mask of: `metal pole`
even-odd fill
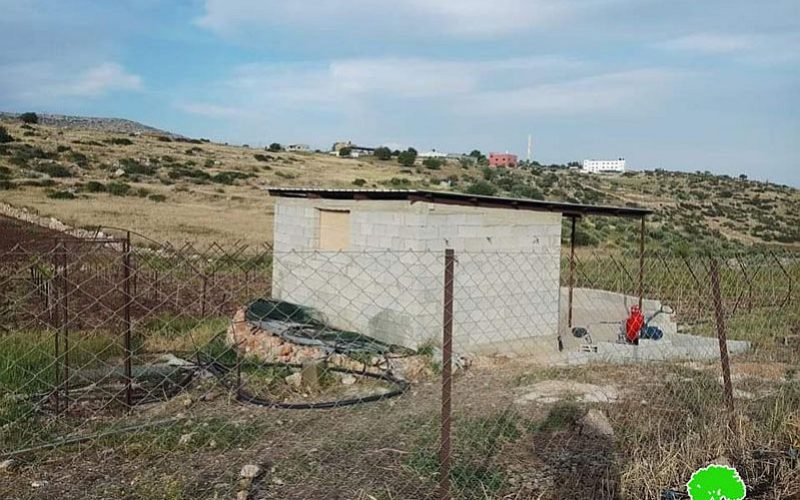
[[[62,298],[57,295],[61,292],[59,284],[61,272],[59,254],[62,244],[60,240],[57,240],[52,262],[55,274],[52,280],[52,284],[51,288],[55,296],[52,304],[55,310],[50,320],[55,322],[54,357],[55,357],[54,370],[54,397],[55,411],[58,416],[60,412],[61,367],[61,357],[60,340],[62,325],[59,325],[63,318],[60,312]]]
[[[723,378],[725,402],[731,417],[731,429],[735,432],[737,432],[732,384],[730,372],[730,364],[727,346],[726,329],[724,313],[721,295],[721,286],[720,282],[719,265],[717,259],[712,257],[710,263],[710,272],[713,304],[714,308],[717,328],[717,333],[719,344],[720,356]]]
[[[127,232],[125,240],[123,244],[123,292],[125,301],[123,311],[124,343],[124,372],[126,388],[126,405],[129,409],[132,405],[132,362],[131,333],[131,320],[130,309],[131,303],[130,280],[131,273],[130,264],[130,232]]]
[[[68,329],[69,317],[68,284],[67,253],[67,248],[62,241],[60,254],[62,299],[62,322],[61,327],[64,346],[63,352],[64,366],[63,386],[64,396],[64,406],[65,410],[69,404],[69,373],[70,369],[69,348],[69,333]]]
[[[439,456],[440,464],[440,482],[439,487],[441,500],[451,500],[450,484],[451,450],[452,362],[453,299],[454,267],[455,258],[453,249],[445,249],[445,256],[443,324],[442,365],[441,432]]]
[[[568,314],[568,327],[572,329],[573,323],[573,294],[575,275],[575,246],[576,224],[577,217],[572,216],[571,221],[570,252],[569,267]]]
[[[644,274],[645,252],[645,217],[641,216],[640,239],[640,247],[639,270],[639,300],[638,302],[639,308],[641,311],[643,306],[644,286]]]

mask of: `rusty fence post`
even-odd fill
[[[644,287],[645,248],[645,236],[646,232],[645,223],[645,217],[641,216],[640,237],[640,253],[639,257],[638,296],[638,306],[641,311],[643,307]]]
[[[454,266],[455,258],[453,249],[445,249],[443,320],[442,371],[441,426],[440,447],[439,452],[440,470],[439,499],[444,500],[451,500],[450,481],[451,459],[451,429],[452,407],[452,342],[453,320],[453,302]]]
[[[123,294],[124,298],[123,315],[124,353],[125,402],[128,408],[132,407],[132,357],[131,334],[131,292],[130,288],[131,268],[130,256],[131,252],[130,243],[130,232],[127,232],[123,245]]]
[[[53,395],[56,415],[60,414],[61,407],[60,403],[62,354],[61,353],[61,337],[63,316],[61,312],[63,306],[62,302],[63,298],[60,294],[62,293],[62,288],[60,284],[62,270],[61,265],[61,252],[62,244],[61,240],[57,240],[52,257],[52,262],[54,273],[51,279],[52,283],[51,287],[53,298],[51,304],[54,310],[50,314],[50,323],[54,328],[54,368]]]
[[[69,312],[68,265],[67,246],[62,242],[60,248],[60,277],[62,306],[61,311],[62,315],[61,322],[61,336],[63,340],[63,375],[62,382],[64,398],[64,408],[66,409],[69,404],[69,383],[70,363],[69,340]]]
[[[573,324],[573,303],[575,274],[575,247],[576,225],[576,217],[572,215],[571,220],[570,253],[569,264],[568,314],[568,328],[572,328]]]
[[[710,271],[713,305],[714,307],[719,345],[721,366],[723,377],[725,403],[730,414],[731,422],[731,428],[735,434],[737,430],[732,384],[730,372],[730,361],[727,346],[726,329],[723,305],[721,291],[721,284],[718,259],[712,257],[710,263]]]

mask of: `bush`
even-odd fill
[[[357,178],[351,183],[354,185],[359,187],[364,186],[367,182],[365,179],[361,178]]]
[[[208,181],[211,179],[211,175],[199,169],[181,166],[177,166],[168,172],[168,177],[173,179],[184,178],[189,178],[196,183],[203,183]]]
[[[72,172],[66,167],[62,165],[55,163],[49,163],[45,164],[42,164],[35,167],[36,171],[43,173],[51,177],[62,178],[72,177]]]
[[[267,149],[271,152],[278,152],[283,150],[283,148],[281,144],[277,143],[271,143],[268,147]]]
[[[113,138],[103,141],[109,144],[116,145],[132,145],[133,143],[130,139],[124,138]]]
[[[487,196],[491,196],[495,194],[496,190],[495,186],[483,180],[478,180],[480,181],[475,182],[468,187],[466,191],[469,194],[482,195]]]
[[[75,195],[68,191],[54,191],[47,194],[47,198],[55,199],[68,200],[75,199]]]
[[[155,173],[155,169],[149,165],[145,165],[136,160],[129,158],[124,158],[120,160],[120,164],[121,168],[125,171],[126,175],[152,175]]]
[[[72,149],[68,146],[62,145],[58,145],[55,152],[60,153],[66,152],[71,150]]]
[[[14,138],[8,133],[6,128],[1,126],[0,127],[0,143],[6,143],[13,142]]]
[[[240,179],[246,179],[254,176],[251,174],[234,171],[223,171],[212,176],[210,181],[217,183],[228,185],[234,184],[235,180]]]
[[[152,201],[157,202],[162,202],[166,201],[166,196],[162,194],[151,194],[147,197]]]
[[[172,139],[169,137],[160,135],[156,137],[157,141],[164,142],[172,142]]]
[[[338,155],[341,157],[350,157],[352,152],[352,148],[348,147],[344,147],[339,150]]]
[[[439,170],[444,163],[444,161],[438,158],[427,158],[423,161],[423,165],[427,168],[433,170]]]
[[[413,166],[416,160],[417,155],[416,151],[411,148],[403,152],[398,155],[398,161],[401,165],[405,167],[409,167]]]
[[[36,113],[32,112],[26,112],[19,115],[19,119],[23,122],[29,124],[37,124],[39,121],[38,115]]]
[[[254,157],[257,161],[264,162],[269,162],[272,158],[271,156],[258,153],[256,153],[255,155],[254,153]]]
[[[129,184],[121,182],[115,182],[108,183],[107,187],[107,191],[112,195],[117,196],[125,196],[129,194],[131,187]]]
[[[375,149],[374,154],[375,157],[382,161],[386,161],[390,159],[392,155],[392,151],[387,147],[379,147]]]
[[[105,192],[107,187],[102,183],[97,181],[90,181],[85,184],[83,188],[86,192],[94,193]]]
[[[70,151],[66,158],[67,160],[72,162],[79,166],[84,168],[88,166],[89,161],[88,156],[82,153],[74,151]]]

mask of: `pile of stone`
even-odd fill
[[[275,333],[246,321],[246,310],[242,307],[235,314],[227,333],[227,343],[240,351],[243,355],[255,357],[269,363],[281,363],[297,365],[305,365],[324,362],[327,366],[360,372],[379,374],[388,372],[397,377],[410,382],[419,382],[432,379],[437,376],[441,360],[440,351],[434,350],[433,354],[416,354],[402,357],[372,356],[358,356],[358,360],[344,354],[326,352],[322,347],[298,345],[285,339]],[[454,363],[454,370],[466,367],[463,362]]]

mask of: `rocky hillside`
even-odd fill
[[[66,129],[74,129],[93,130],[110,133],[135,134],[148,133],[159,134],[171,137],[179,137],[179,135],[168,132],[133,121],[125,119],[75,116],[54,114],[37,114],[38,124]],[[18,120],[21,114],[5,112],[0,111],[0,121],[14,121]]]
[[[800,248],[800,189],[699,172],[691,173],[656,171],[603,176],[585,174],[573,169],[533,165],[516,169],[489,169],[477,161],[417,162],[408,168],[401,165],[396,156],[352,159],[333,157],[324,153],[292,153],[218,144],[202,140],[184,138],[124,120],[84,118],[41,118],[39,124],[27,124],[7,115],[0,120],[7,134],[0,136],[0,176],[0,199],[13,206],[47,217],[55,217],[75,227],[114,226],[128,228],[161,240],[184,242],[241,241],[254,244],[271,241],[272,201],[263,189],[269,186],[287,186],[444,189],[476,193],[598,204],[645,206],[657,211],[648,224],[651,246],[689,251],[723,247],[738,249],[753,245]],[[578,240],[582,245],[600,247],[636,247],[637,236],[636,222],[610,218],[589,218],[579,225]]]

